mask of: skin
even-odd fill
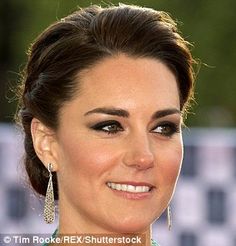
[[[166,208],[173,194],[181,166],[183,153],[181,126],[181,118],[179,96],[176,79],[173,73],[160,61],[148,58],[134,58],[123,55],[113,57],[106,58],[91,68],[79,74],[78,78],[80,89],[77,95],[63,106],[60,112],[59,127],[56,132],[49,129],[36,119],[32,120],[32,132],[34,144],[37,154],[44,164],[51,162],[58,176],[59,186],[59,208],[60,212],[59,233],[145,233],[149,239],[152,224]],[[127,192],[115,192],[106,185],[108,181],[117,183],[124,182],[144,182],[152,185],[152,190],[145,196],[128,197]],[[112,125],[106,126],[99,130],[92,129],[96,124],[107,120],[118,121],[119,127]],[[177,126],[169,136],[172,125]],[[105,132],[112,129],[119,130],[112,133]],[[118,114],[117,109],[121,109]]]

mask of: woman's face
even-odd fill
[[[89,232],[93,233],[106,232],[142,232],[148,229],[151,223],[159,217],[170,201],[180,170],[183,152],[182,147],[180,103],[176,79],[172,72],[162,63],[156,60],[148,58],[131,58],[124,55],[120,55],[112,58],[107,58],[92,68],[80,74],[79,78],[80,84],[80,89],[77,96],[71,101],[64,105],[60,113],[59,128],[56,134],[57,146],[56,150],[58,171],[61,223],[66,223],[77,232]]]

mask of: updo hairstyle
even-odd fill
[[[181,110],[185,113],[193,96],[193,83],[194,79],[193,66],[195,62],[191,55],[189,48],[189,43],[182,38],[177,29],[176,24],[167,13],[146,8],[126,5],[119,5],[106,8],[102,8],[98,6],[93,6],[79,10],[49,26],[36,40],[29,49],[28,56],[28,61],[23,76],[19,90],[19,105],[17,114],[17,118],[23,128],[25,136],[24,142],[25,152],[25,167],[29,177],[32,187],[41,195],[45,195],[48,181],[48,171],[37,156],[34,149],[31,133],[31,121],[35,117],[48,127],[54,130],[58,129],[58,117],[61,107],[67,102],[73,99],[80,87],[79,81],[75,79],[80,72],[93,66],[98,62],[105,58],[123,54],[135,58],[153,58],[161,61],[171,70],[176,77],[179,91]],[[55,199],[58,199],[57,174],[53,174],[53,179]]]

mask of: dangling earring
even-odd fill
[[[168,205],[167,210],[167,221],[168,229],[170,232],[172,225],[172,221],[171,210],[170,205]]]
[[[50,162],[48,165],[49,177],[49,179],[47,188],[45,200],[44,213],[44,218],[45,222],[49,224],[54,222],[55,216],[55,209],[54,196],[53,187],[52,176],[53,166]]]

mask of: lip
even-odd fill
[[[155,187],[155,186],[147,182],[141,182],[129,181],[125,181],[117,182],[109,181],[105,183],[107,183],[111,182],[112,183],[119,184],[123,184],[137,186],[147,186],[151,188]]]
[[[132,200],[144,200],[149,199],[151,198],[153,194],[153,190],[155,189],[155,186],[147,182],[141,182],[129,181],[125,181],[117,182],[109,181],[105,184],[109,189],[109,190],[113,192],[113,194],[119,197],[121,197],[125,199]],[[111,188],[107,186],[107,183],[109,183],[109,182],[117,184],[123,184],[137,186],[146,186],[150,187],[150,191],[147,192],[133,193],[127,191],[117,190],[111,189]]]

